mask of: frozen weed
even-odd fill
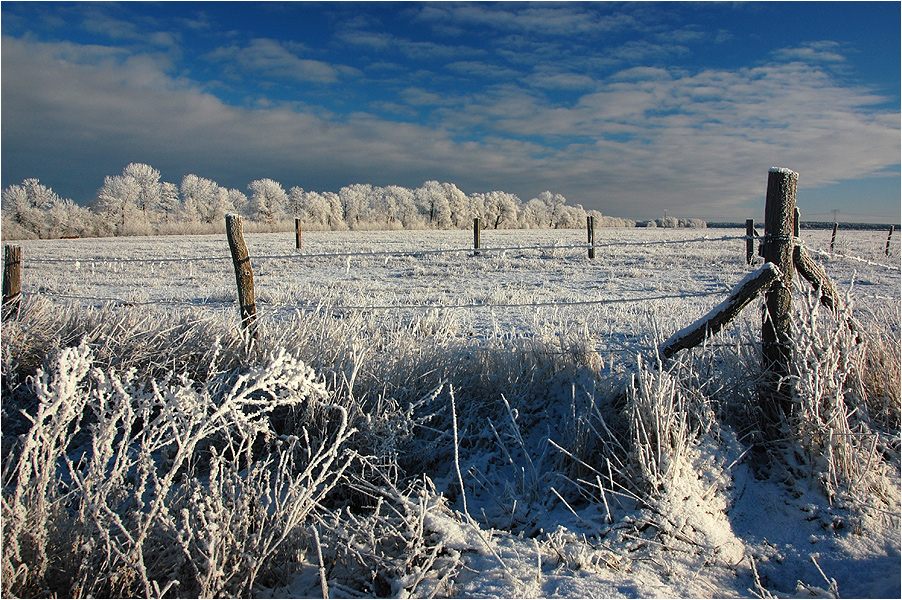
[[[327,435],[304,429],[301,436],[277,436],[269,419],[275,409],[328,402],[326,388],[313,371],[289,355],[279,354],[232,380],[220,394],[183,376],[174,384],[140,384],[133,370],[123,374],[95,369],[93,351],[85,343],[61,351],[52,374],[39,369],[32,385],[39,404],[30,429],[3,460],[3,595],[128,596],[154,597],[169,593],[190,596],[248,595],[258,579],[273,570],[273,559],[338,483],[355,455],[343,449],[351,433],[344,408],[332,406],[333,431]]]

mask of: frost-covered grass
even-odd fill
[[[25,302],[3,328],[3,595],[321,596],[323,584],[332,596],[677,596],[824,593],[864,596],[899,595],[899,269],[820,258],[868,333],[860,343],[799,284],[796,288],[795,408],[778,440],[763,440],[757,430],[759,302],[710,342],[661,365],[653,348],[716,304],[747,272],[743,240],[602,248],[591,262],[582,248],[362,257],[361,252],[469,247],[467,232],[307,233],[303,253],[339,256],[255,260],[255,256],[293,254],[293,237],[272,234],[248,235],[260,311],[261,343],[249,352],[238,325],[227,244],[217,236],[153,239],[36,241],[23,244]],[[581,231],[484,232],[485,247],[582,244]],[[883,256],[884,237],[846,231],[843,251],[877,263],[898,263]],[[604,236],[626,242],[696,239],[697,230],[604,230]],[[109,258],[216,257],[208,262],[120,263]],[[830,232],[804,232],[806,245],[826,249]],[[855,574],[863,563],[882,575],[865,582]],[[75,263],[28,263],[41,258],[79,258]],[[703,234],[715,239],[736,231],[707,229]]]

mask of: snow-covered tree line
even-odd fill
[[[271,179],[257,179],[248,185],[247,192],[223,187],[214,181],[192,174],[186,175],[179,185],[161,180],[160,172],[147,164],[131,163],[118,175],[106,177],[91,206],[83,207],[60,197],[37,179],[26,179],[19,185],[12,185],[2,191],[2,223],[4,238],[130,235],[213,232],[219,229],[226,213],[239,213],[261,230],[290,229],[297,217],[307,229],[341,230],[352,229],[458,229],[472,227],[473,217],[480,217],[484,228],[582,228],[588,215],[595,215],[596,226],[635,226],[635,221],[604,216],[597,211],[587,211],[580,205],[568,205],[564,196],[546,191],[526,202],[510,192],[496,191],[466,194],[453,184],[428,181],[416,190],[394,185],[384,187],[354,183],[335,192],[318,192],[292,186],[287,192],[280,183]]]

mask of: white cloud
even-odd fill
[[[206,58],[212,62],[223,62],[230,66],[236,66],[240,71],[285,80],[333,83],[338,81],[343,73],[354,72],[350,67],[337,66],[321,61],[302,58],[278,40],[260,38],[251,40],[244,46],[235,45],[227,47],[222,47],[206,55]]]
[[[832,41],[821,41],[817,42],[811,42],[794,47],[776,50],[772,54],[776,60],[785,61],[802,61],[806,63],[842,63],[846,62],[846,57],[839,53],[841,46],[838,42]]]
[[[560,3],[553,6],[541,6],[529,5],[525,8],[509,9],[502,4],[498,5],[477,4],[450,4],[432,3],[422,8],[418,15],[419,20],[446,27],[452,23],[462,30],[469,26],[481,26],[502,31],[506,30],[550,35],[571,36],[586,33],[603,33],[635,27],[640,23],[635,17],[625,11],[619,11],[613,14],[603,14],[596,10],[587,10],[584,6],[577,4]]]
[[[396,115],[413,106],[433,106],[429,127],[363,112],[333,118],[327,110],[277,104],[231,107],[190,81],[174,78],[167,59],[154,55],[130,55],[113,48],[44,43],[3,37],[3,178],[37,176],[56,189],[68,178],[92,180],[95,191],[104,178],[132,161],[149,162],[175,182],[189,171],[237,188],[264,176],[309,189],[333,189],[357,181],[417,185],[428,178],[452,181],[467,192],[503,188],[527,198],[547,188],[609,214],[633,217],[659,216],[660,205],[686,216],[754,217],[744,203],[763,197],[767,169],[777,163],[801,172],[800,186],[808,189],[834,181],[864,177],[899,165],[899,115],[870,108],[884,100],[866,89],[840,86],[823,70],[796,62],[780,62],[739,70],[706,69],[695,72],[645,67],[628,69],[602,82],[572,104],[554,104],[544,93],[508,82],[483,88],[443,108],[440,90],[409,85],[393,100]],[[285,46],[262,40],[227,51],[244,68],[260,67],[290,77],[319,77],[328,82],[342,75],[335,65],[309,65]],[[39,157],[50,173],[22,173],[21,162]]]

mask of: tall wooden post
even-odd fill
[[[301,221],[299,218],[295,218],[296,247],[297,250],[300,250],[302,247],[302,238]]]
[[[474,248],[474,256],[480,255],[479,250],[481,246],[480,234],[481,236],[481,222],[480,218],[476,217],[473,221]]]
[[[754,219],[746,219],[746,261],[748,265],[752,265],[754,258]]]
[[[838,222],[834,222],[831,239],[830,246],[830,251],[833,252],[834,250],[835,244],[838,228]]]
[[[21,298],[21,247],[17,245],[4,245],[4,265],[2,287],[2,303],[4,316],[10,312],[15,311],[19,306]]]
[[[233,262],[238,290],[239,308],[242,327],[249,332],[252,343],[257,342],[256,311],[253,275],[248,250],[244,240],[240,216],[232,214],[225,215],[226,232]]]
[[[885,256],[889,257],[890,246],[891,240],[894,230],[894,225],[891,225],[889,231],[885,247]]]
[[[588,252],[588,259],[595,259],[596,255],[595,246],[595,218],[591,215],[586,216],[587,222],[587,234],[589,247]]]
[[[799,174],[785,168],[771,168],[768,179],[765,212],[765,233],[761,251],[764,260],[777,266],[782,275],[765,294],[765,310],[762,321],[763,385],[761,401],[763,433],[766,439],[773,440],[779,436],[779,425],[783,417],[791,413],[792,391],[789,378],[792,355],[791,286],[794,269],[793,262],[795,202]]]

